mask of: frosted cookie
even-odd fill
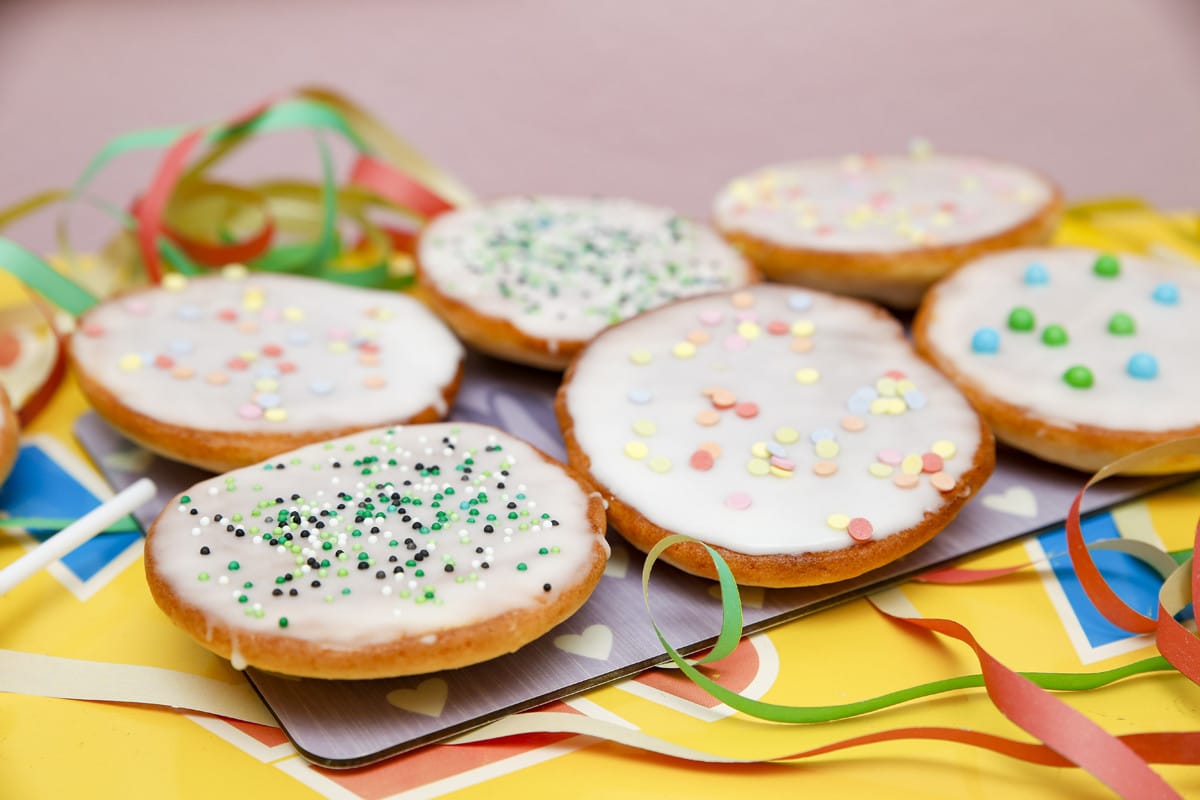
[[[1200,408],[1192,398],[1197,386],[1195,349],[1200,339],[1200,271],[1192,266],[1125,255],[1115,256],[1085,249],[1023,249],[988,256],[971,263],[932,289],[915,319],[914,334],[919,349],[957,383],[987,419],[999,439],[1046,460],[1092,472],[1122,455],[1175,438],[1200,435]],[[1200,459],[1164,465],[1163,472],[1200,468]]]
[[[305,448],[198,483],[168,504],[149,530],[145,551],[146,574],[153,597],[166,614],[202,645],[244,669],[247,665],[291,675],[345,679],[375,678],[457,668],[511,652],[538,637],[578,609],[601,578],[608,553],[603,506],[597,495],[559,464],[522,441],[491,427],[471,424],[441,423],[369,431]]]
[[[989,475],[994,462],[992,436],[957,388],[914,354],[900,325],[883,310],[861,301],[766,284],[751,289],[684,300],[617,325],[594,339],[567,371],[556,405],[571,464],[589,473],[609,501],[609,522],[643,551],[671,533],[689,534],[719,549],[741,584],[797,587],[851,578],[909,552],[941,530]],[[692,574],[715,575],[702,547],[691,545],[667,550],[666,559]]]
[[[310,442],[385,424],[432,421],[444,417],[458,385],[463,350],[453,334],[419,302],[397,293],[354,288],[301,277],[253,273],[236,267],[218,275],[186,280],[174,275],[160,287],[142,290],[103,303],[82,316],[70,347],[71,362],[86,397],[100,415],[128,437],[165,456],[216,471],[251,463]]]
[[[467,344],[501,358],[544,368],[562,369],[585,342],[609,325],[679,297],[742,286],[754,280],[753,269],[712,230],[667,210],[620,199],[547,197],[517,197],[442,214],[422,232],[418,249],[421,293]]]
[[[771,279],[873,299],[898,308],[915,308],[928,285],[972,258],[996,250],[1044,243],[1050,238],[1062,206],[1061,192],[1047,179],[1022,167],[982,159],[920,153],[912,156],[852,156],[837,160],[820,160],[770,166],[733,180],[715,198],[715,226]]]
[[[3,386],[0,386],[0,484],[2,484],[11,471],[18,452],[19,442],[19,426],[16,414],[10,403],[8,395]]]

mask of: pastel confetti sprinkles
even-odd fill
[[[211,275],[139,291],[133,299],[97,305],[81,322],[84,328],[105,331],[103,336],[76,338],[75,353],[90,377],[139,414],[201,436],[203,431],[296,433],[300,444],[308,432],[400,421],[426,408],[443,409],[463,351],[446,327],[412,299],[393,293],[359,289],[285,275],[255,274],[252,283]],[[390,322],[375,322],[357,338],[353,331],[368,315],[367,308],[391,307],[395,312]],[[288,321],[277,309],[310,305],[310,309]],[[405,349],[407,341],[419,341],[425,357],[415,360]],[[332,405],[325,399],[345,376],[345,389]],[[332,352],[324,346],[337,341],[347,348],[345,355]],[[154,440],[154,445],[174,454],[174,442]],[[389,374],[404,375],[400,386],[389,380]]]
[[[931,476],[942,473],[954,480],[975,465],[974,450],[981,444],[981,424],[962,396],[909,349],[896,323],[856,303],[808,291],[802,310],[791,307],[792,288],[765,284],[744,291],[735,305],[733,294],[692,298],[645,314],[603,332],[575,363],[562,395],[575,443],[593,477],[634,514],[641,514],[661,530],[679,531],[742,554],[838,553],[874,541],[920,526],[930,508],[962,502],[967,492],[935,488]],[[693,359],[657,358],[651,370],[642,370],[627,357],[636,348],[663,354],[695,329],[699,320],[718,346],[702,348]],[[645,445],[643,463],[661,457],[677,462],[667,473],[635,468],[625,450],[635,441]],[[797,354],[792,348],[798,321],[813,345],[810,353]],[[960,443],[967,457],[951,448],[943,458],[931,446],[940,441]],[[630,400],[634,390],[652,393],[653,401],[644,407]],[[745,345],[738,351],[722,346],[732,336]],[[655,422],[654,434],[636,427],[643,419]]]

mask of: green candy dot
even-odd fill
[[[186,504],[190,503],[191,499],[189,495],[183,495],[180,499],[181,504]]]
[[[1108,323],[1108,331],[1114,335],[1132,335],[1135,331],[1135,323],[1131,316],[1123,312],[1118,312],[1111,317]]]
[[[240,564],[236,561],[232,561],[227,564],[229,571],[236,571],[240,569]]]
[[[517,567],[516,567],[518,571],[525,571],[528,569],[527,565],[523,562],[517,564]]]
[[[1096,259],[1093,266],[1093,271],[1097,276],[1105,278],[1113,278],[1119,275],[1120,271],[1120,264],[1117,258],[1110,254],[1103,254]]]
[[[287,628],[289,624],[289,620],[285,617],[281,617],[278,621],[279,628]]]
[[[1042,333],[1042,342],[1048,346],[1056,347],[1065,345],[1068,341],[1068,336],[1064,328],[1059,325],[1050,325],[1045,328]]]
[[[1033,330],[1035,323],[1035,319],[1032,311],[1028,308],[1023,306],[1019,306],[1012,309],[1008,317],[1008,327],[1012,330],[1025,332]]]
[[[1094,379],[1091,370],[1084,366],[1078,365],[1069,368],[1063,375],[1063,380],[1069,385],[1075,388],[1085,389],[1093,387]]]

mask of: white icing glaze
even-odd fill
[[[840,160],[818,160],[769,166],[734,180],[719,193],[713,206],[717,227],[790,247],[843,252],[907,251],[929,246],[965,243],[999,233],[1030,219],[1051,199],[1053,191],[1045,180],[1024,168],[977,158],[938,155],[917,157],[847,157]]]
[[[430,405],[444,413],[443,389],[453,380],[464,352],[451,331],[419,302],[398,293],[347,287],[313,279],[230,270],[223,276],[213,275],[140,292],[99,305],[84,317],[72,343],[73,354],[94,378],[134,410],[168,423],[198,430],[291,432],[329,429],[352,425],[377,426],[406,419]]]
[[[187,602],[234,633],[270,631],[335,647],[356,647],[407,636],[423,637],[538,604],[584,575],[602,531],[592,532],[587,516],[588,496],[558,465],[544,461],[531,446],[492,427],[462,423],[440,423],[370,431],[314,445],[198,483],[171,504],[154,526],[148,545],[160,576]],[[298,554],[263,538],[277,529],[281,507],[290,523],[276,534],[291,532]],[[356,524],[358,503],[376,498],[374,515]],[[440,475],[422,475],[415,465],[439,467]],[[370,556],[367,569],[357,569],[360,552]],[[386,501],[378,501],[380,483],[386,484]],[[400,512],[390,496],[401,494]],[[425,532],[412,529],[415,522],[424,523]],[[439,510],[450,518],[438,524]],[[285,573],[295,577],[277,584]]]
[[[609,325],[676,298],[744,285],[749,279],[749,268],[742,258],[708,227],[683,218],[669,210],[621,199],[548,197],[502,199],[485,206],[459,209],[436,218],[422,234],[419,255],[422,272],[433,280],[441,292],[488,315],[508,321],[528,335],[557,341],[587,340]]]
[[[882,449],[893,448],[900,456],[925,454],[940,440],[952,441],[957,452],[944,460],[943,475],[957,480],[971,465],[981,437],[978,417],[948,380],[916,357],[893,318],[872,313],[874,307],[824,294],[764,284],[748,290],[680,301],[608,330],[584,350],[565,392],[577,442],[590,460],[590,472],[618,498],[659,526],[751,555],[835,550],[853,545],[849,532],[830,527],[830,514],[869,520],[875,539],[913,527],[945,502],[929,474],[919,474],[915,488],[899,489],[893,475],[878,479],[867,472]],[[888,401],[900,414],[871,413],[866,395],[895,387],[877,382],[894,369],[904,373],[919,393]],[[847,404],[862,388],[867,410],[854,414],[866,424],[862,431],[845,430],[841,421],[852,413]],[[716,443],[720,453],[707,471],[695,468],[691,460],[704,443]],[[818,457],[813,434],[823,429],[831,432],[840,452]],[[790,476],[769,473],[770,456],[794,463]],[[818,461],[835,462],[837,473],[822,478],[813,471]],[[796,377],[800,370],[817,370],[817,381],[804,384]],[[768,467],[768,475],[750,474],[753,459]],[[767,457],[752,453],[756,442],[766,449]],[[645,457],[631,458],[626,448],[636,453],[645,446]],[[738,404],[755,403],[754,415]],[[736,509],[739,494],[750,506]],[[711,393],[724,388],[731,398]]]
[[[970,263],[938,286],[928,328],[929,341],[969,380],[1001,399],[1065,426],[1084,424],[1119,430],[1163,431],[1200,425],[1200,407],[1193,401],[1200,388],[1194,350],[1200,340],[1200,270],[1188,266],[1127,255],[1119,255],[1120,273],[1111,279],[1097,276],[1092,270],[1100,252],[1068,247],[1004,251]],[[1157,377],[1148,380],[1131,377],[1126,370],[1131,356],[1142,351],[1157,359]],[[971,345],[974,332],[983,327],[994,329],[1000,340],[996,353],[976,353]],[[1017,306],[1027,307],[1034,315],[1034,329],[1025,333],[1008,329],[1008,314]],[[1075,388],[1064,382],[1063,374],[1074,365],[1086,366],[1094,376],[1092,389]],[[1107,326],[1115,313],[1129,314],[1136,326],[1133,335],[1113,335]],[[1041,339],[1046,326],[1062,325],[1069,339],[1064,346],[1047,346]],[[1175,304],[1154,301],[1154,289],[1163,282],[1175,285],[1179,296]],[[1041,264],[1049,280],[1043,285],[1027,285],[1024,274],[1033,264]]]

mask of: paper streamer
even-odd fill
[[[246,682],[229,683],[177,671],[151,667],[79,660],[10,650],[0,650],[0,691],[47,697],[156,705],[198,711],[264,725],[277,725],[263,704]]]
[[[972,649],[980,663],[982,680],[991,700],[1002,713],[1064,761],[1084,769],[1124,796],[1159,797],[1179,796],[1147,764],[1170,753],[1187,751],[1191,734],[1156,734],[1137,751],[1046,691],[1033,677],[1009,670],[985,650],[967,628],[952,620],[922,618],[910,609],[890,602],[886,593],[869,599],[889,619],[960,640]],[[1200,582],[1192,558],[1177,568],[1172,557],[1142,542],[1106,542],[1099,547],[1121,550],[1142,559],[1168,578],[1161,589],[1159,620],[1149,620],[1124,604],[1109,587],[1090,558],[1079,525],[1079,509],[1085,489],[1108,477],[1129,470],[1145,471],[1200,453],[1200,438],[1161,445],[1115,462],[1093,477],[1075,499],[1067,522],[1069,551],[1093,602],[1107,604],[1105,616],[1132,631],[1156,630],[1162,659],[1195,681],[1190,672],[1200,668],[1197,638],[1172,618],[1194,598]],[[655,632],[674,664],[705,691],[739,712],[774,722],[814,722],[832,720],[833,707],[795,707],[776,705],[743,697],[710,680],[671,647],[653,620],[649,589],[652,567],[664,551],[681,542],[692,542],[706,549],[717,568],[723,603],[722,641],[735,623],[740,631],[740,606],[734,581],[717,551],[687,536],[665,537],[648,553],[643,573],[643,593]],[[957,731],[945,734],[954,738],[1013,756],[1013,750],[980,733]],[[973,571],[951,570],[933,574],[945,582],[965,582]],[[976,572],[989,578],[1009,574],[1027,565]],[[875,736],[905,738],[893,730]],[[838,750],[846,742],[828,746]],[[1187,578],[1190,574],[1192,586],[1189,594]]]
[[[76,262],[69,235],[70,209],[84,199],[108,213],[135,243],[133,250],[149,281],[161,280],[165,264],[187,276],[230,263],[245,263],[253,269],[293,272],[357,285],[402,287],[411,280],[411,265],[405,252],[397,253],[397,243],[411,241],[411,232],[375,224],[366,212],[371,206],[398,211],[416,224],[459,204],[472,202],[468,191],[365,111],[331,90],[307,87],[289,97],[271,98],[215,125],[161,128],[122,135],[105,144],[70,189],[42,193],[0,212],[0,226],[56,201],[65,204],[57,227],[59,247],[70,268]],[[240,186],[204,178],[207,172],[255,135],[290,129],[310,130],[316,135],[321,165],[321,182],[294,182],[277,195],[280,185]],[[76,317],[97,301],[40,258],[14,243],[0,238],[0,265],[59,307]],[[94,179],[114,160],[127,153],[157,148],[165,151],[147,189],[135,199],[128,214],[87,194]],[[359,153],[347,186],[339,188],[330,153],[320,133],[329,131],[345,139]],[[361,232],[352,249],[343,248],[338,232],[338,219],[350,220]],[[293,234],[290,241],[277,242],[283,231]]]

